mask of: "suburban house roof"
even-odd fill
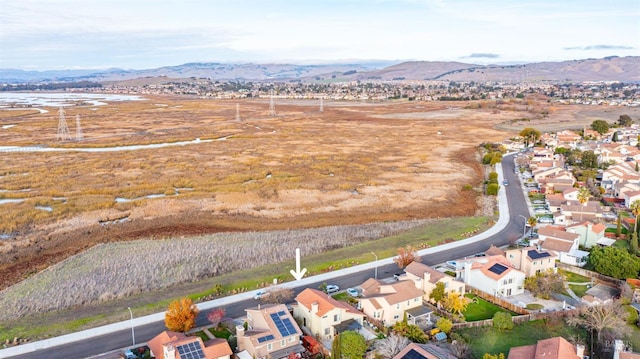
[[[201,338],[196,336],[187,336],[183,333],[168,331],[164,331],[146,343],[156,359],[164,359],[164,347],[171,347],[175,349],[175,359],[182,359],[179,347],[190,348],[199,348],[201,349],[205,359],[213,359],[226,356],[229,356],[233,353],[228,343],[225,339],[215,339],[203,342]]]
[[[428,282],[436,284],[438,281],[446,276],[446,274],[440,272],[434,269],[427,265],[414,261],[405,268],[405,272],[412,274],[418,277],[423,278],[425,273],[429,273],[430,277]]]
[[[558,256],[554,253],[554,252],[542,249],[539,249],[535,247],[526,247],[528,248],[523,248],[523,251],[526,251],[526,257],[531,260],[535,260],[548,257],[550,258],[554,258]]]
[[[246,309],[247,313],[253,316],[251,323],[253,323],[253,328],[245,332],[245,336],[250,337],[255,346],[262,342],[258,340],[271,333],[271,337],[268,341],[276,340],[293,335],[302,335],[302,332],[284,304],[278,304],[276,305],[264,305],[257,308]],[[288,324],[285,328],[285,330],[281,329],[282,325],[276,321],[283,323],[288,320]]]
[[[559,239],[554,238],[550,237],[545,239],[542,245],[543,249],[566,253],[570,252],[575,242]]]
[[[305,289],[294,299],[301,305],[310,310],[315,302],[318,306],[318,311],[315,315],[322,317],[328,312],[335,309],[342,309],[348,312],[359,314],[362,314],[353,307],[342,301],[338,301],[333,298],[322,291],[310,288]]]
[[[482,259],[474,261],[471,266],[471,270],[480,270],[486,277],[492,278],[496,280],[501,278],[505,276],[515,270],[511,265],[511,264],[504,256],[492,256],[486,257]]]
[[[502,256],[503,256],[507,253],[505,251],[499,248],[494,245],[490,245],[492,246],[486,251],[485,252],[486,255],[491,256],[497,255]]]
[[[536,344],[525,346],[513,347],[509,350],[508,359],[579,359],[583,359],[578,357],[575,347],[565,339],[561,337],[556,337],[548,339],[540,340]]]
[[[423,344],[411,343],[396,355],[392,359],[454,359],[457,357],[450,353],[449,353],[443,348],[434,345],[428,344]]]
[[[371,278],[360,286],[363,290],[363,299],[376,298],[383,299],[389,304],[396,304],[414,298],[421,297],[424,293],[416,287],[413,281],[409,280],[404,280],[388,284],[376,279]]]
[[[551,237],[568,241],[573,241],[579,238],[579,234],[567,232],[564,229],[564,227],[552,226],[547,226],[539,229],[537,234],[549,237]]]
[[[572,224],[574,225],[567,226],[567,228],[584,227],[589,228],[589,225],[591,225],[591,232],[595,233],[599,233],[603,232],[606,228],[605,224],[599,223],[595,224],[589,221],[585,221],[581,223]]]

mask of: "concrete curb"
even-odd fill
[[[132,326],[136,327],[164,320],[164,312],[149,315],[111,324],[89,329],[52,338],[24,344],[0,350],[0,358],[5,358],[84,340],[121,330],[129,330]],[[499,219],[495,225],[486,231],[468,238],[418,251],[419,256],[424,256],[438,252],[442,250],[457,248],[472,243],[480,241],[503,230],[508,224],[510,220],[508,203],[505,186],[500,186],[497,198],[499,210]],[[393,263],[393,257],[334,271],[303,278],[298,281],[287,282],[280,284],[281,287],[292,288],[306,286],[316,282],[327,281],[338,275],[346,275],[367,269],[373,269],[378,266]],[[197,304],[201,311],[223,306],[241,300],[252,299],[258,290],[250,291]],[[504,179],[501,163],[495,165],[499,183]]]

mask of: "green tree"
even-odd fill
[[[518,135],[524,138],[526,148],[527,146],[528,148],[530,144],[533,145],[539,140],[541,135],[540,131],[536,130],[537,129],[527,127],[522,130]]]
[[[540,272],[533,276],[527,277],[525,280],[525,289],[529,290],[534,296],[545,299],[549,299],[552,293],[562,291],[564,283],[564,279],[562,275],[558,273],[554,273],[553,271],[548,271],[544,272]]]
[[[617,122],[619,126],[623,127],[627,127],[632,125],[633,123],[633,121],[630,116],[629,116],[625,114],[624,115],[620,115],[618,120]]]
[[[342,358],[347,359],[359,359],[363,358],[367,348],[367,345],[364,337],[360,334],[354,331],[345,331],[340,334],[341,338],[340,340],[341,352]]]
[[[537,224],[537,218],[533,216],[527,219],[527,223],[530,228],[530,233],[532,234],[534,233],[534,229]]]
[[[619,131],[615,131],[612,137],[612,142],[619,142]]]
[[[638,240],[638,233],[636,232],[634,232],[631,237],[630,244],[630,249],[632,253],[636,255],[640,255],[640,252]]]
[[[633,233],[637,233],[637,228],[638,216],[640,213],[640,200],[635,200],[635,201],[631,203],[630,208],[631,211],[634,216],[634,228]]]
[[[496,312],[493,317],[493,327],[501,331],[514,329],[513,328],[514,324],[513,323],[512,316],[510,313],[504,312]]]
[[[588,150],[581,153],[581,167],[584,168],[597,168],[598,166],[598,156],[592,151]]]
[[[609,130],[609,123],[603,120],[594,120],[591,125],[591,129],[598,132],[601,136]]]
[[[578,202],[583,206],[584,206],[588,203],[590,196],[590,192],[587,188],[583,187],[581,187],[578,191],[577,198]],[[582,221],[582,211],[580,214],[580,221]]]
[[[441,301],[444,298],[445,294],[445,287],[444,283],[440,282],[437,282],[435,287],[430,294],[429,297],[433,302],[437,303]]]
[[[591,250],[587,263],[590,268],[601,274],[620,279],[632,278],[636,278],[640,270],[640,259],[634,255],[630,254],[626,249],[611,246],[609,247],[596,247]]]
[[[335,336],[332,343],[332,358],[336,359],[340,359],[342,358],[341,347],[342,349],[341,342],[341,335],[340,333],[336,335]]]
[[[436,323],[436,327],[445,333],[449,333],[453,328],[453,322],[447,318],[441,317]]]
[[[622,212],[620,212],[617,217],[616,226],[616,238],[620,238],[620,237],[622,233],[622,225],[621,216]]]

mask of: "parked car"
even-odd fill
[[[400,277],[406,274],[403,272],[399,273],[395,273],[393,276],[394,280],[399,281]]]
[[[544,204],[545,204],[545,201],[543,200],[535,200],[531,203],[535,204],[539,204],[537,205]]]
[[[553,218],[547,217],[540,217],[538,220],[539,223],[552,223],[554,222]]]
[[[260,290],[254,294],[254,299],[257,300],[258,300],[268,295],[268,293],[267,292],[263,290]]]
[[[339,286],[335,285],[327,285],[326,288],[326,292],[329,294],[337,292],[340,290]]]
[[[360,295],[359,291],[357,289],[353,288],[348,288],[346,291],[346,293],[350,296],[355,297],[359,297]]]

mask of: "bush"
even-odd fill
[[[452,330],[453,326],[453,322],[447,318],[441,317],[436,323],[436,327],[445,333],[449,333]]]
[[[510,313],[504,312],[496,312],[493,317],[493,327],[501,331],[505,330],[509,330],[513,329],[514,324],[513,323],[512,316]]]
[[[489,183],[486,188],[486,194],[489,195],[494,195],[494,196],[498,194],[499,186],[497,183]]]

